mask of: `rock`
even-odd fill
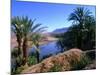
[[[77,62],[75,61],[79,62],[81,58],[84,53],[82,50],[78,49],[71,49],[63,53],[59,53],[58,55],[52,56],[44,60],[40,63],[32,66],[22,71],[22,73],[27,73],[25,74],[30,73],[38,73],[45,72],[49,72],[51,68],[52,68],[56,65],[54,64],[59,65],[62,66],[60,68],[61,70],[59,71],[67,71],[71,70],[73,66],[72,66],[71,62]]]

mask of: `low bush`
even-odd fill
[[[37,60],[35,56],[29,56],[28,59],[28,66],[29,66],[33,65],[37,63]]]
[[[80,61],[77,61],[71,62],[72,68],[72,70],[81,70],[87,65],[91,62],[90,58],[84,55],[84,57],[83,55],[80,59]]]
[[[56,64],[48,71],[51,72],[57,72],[61,71],[62,67],[60,64]]]
[[[18,67],[15,71],[10,74],[14,75],[19,74],[23,71],[21,70],[24,70],[24,66],[20,66],[22,67]]]

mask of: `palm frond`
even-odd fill
[[[34,24],[31,30],[32,31],[34,32],[37,28],[41,26],[43,24],[39,24],[39,23],[35,25]]]

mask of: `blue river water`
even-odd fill
[[[40,58],[41,58],[46,55],[52,54],[52,55],[60,52],[60,50],[57,45],[55,40],[54,42],[50,42],[46,44],[42,45],[38,48],[40,48]],[[34,52],[35,52],[35,49],[33,48],[32,47],[29,51],[29,53]]]

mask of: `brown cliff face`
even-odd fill
[[[52,69],[54,69],[54,67],[55,65],[57,69],[56,71],[68,71],[73,70],[73,68],[77,66],[73,65],[73,64],[77,64],[80,63],[81,60],[84,60],[83,57],[85,55],[83,51],[79,49],[71,49],[63,53],[59,53],[58,55],[52,56],[44,60],[40,63],[32,66],[22,71],[22,73],[37,73],[48,72],[52,72],[51,68]],[[56,66],[57,64],[59,66]]]

